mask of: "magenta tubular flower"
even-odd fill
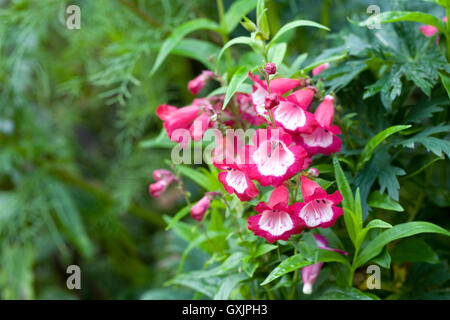
[[[254,81],[253,87],[252,100],[256,113],[264,117],[268,120],[268,113],[265,107],[265,98],[268,94],[267,85],[265,81],[260,80],[259,75],[253,76],[249,71],[249,77]],[[301,85],[301,81],[296,79],[280,78],[270,80],[270,91],[280,96],[288,92],[298,86]]]
[[[233,139],[229,138],[223,139],[222,135],[218,132],[215,133],[221,136],[216,140],[220,146],[214,152],[213,164],[219,169],[224,170],[218,174],[218,179],[223,185],[228,194],[235,194],[242,201],[247,201],[252,199],[258,195],[259,191],[253,182],[245,172],[241,170],[236,160],[238,154],[243,146],[243,142],[233,135]],[[223,153],[222,146],[225,151]]]
[[[255,126],[259,126],[266,122],[265,118],[256,113],[254,106],[253,108],[252,100],[251,96],[247,94],[243,93],[238,93],[236,97],[237,104],[238,104],[242,119],[247,122]]]
[[[334,113],[334,100],[332,96],[326,96],[321,104],[317,108],[314,115],[318,125],[312,133],[303,133],[295,137],[296,143],[303,146],[311,156],[320,153],[327,156],[332,153],[340,152],[342,142],[336,135],[340,134],[340,130],[338,126],[332,124]]]
[[[265,108],[266,110],[270,110],[274,108],[279,105],[280,102],[279,99],[278,95],[274,93],[271,93],[265,97]]]
[[[153,172],[153,177],[155,181],[152,185],[151,183],[149,187],[149,192],[154,198],[158,198],[172,182],[176,180],[176,178],[170,171],[163,169],[158,169]]]
[[[309,87],[298,90],[295,91],[287,97],[287,100],[294,103],[299,106],[305,110],[308,110],[314,98],[314,96],[316,92],[315,88],[311,87]]]
[[[429,25],[425,25],[420,27],[421,32],[427,37],[430,37],[438,33],[438,29],[436,27]],[[442,20],[443,22],[447,22],[447,18],[445,16]]]
[[[304,201],[301,203],[295,203],[289,207],[305,224],[310,229],[319,227],[324,228],[332,227],[338,217],[344,213],[342,208],[335,206],[342,201],[341,193],[338,191],[330,195],[315,182],[312,181],[305,176],[301,176],[301,189]]]
[[[281,185],[273,191],[267,204],[264,202],[260,202],[255,209],[259,214],[249,217],[248,222],[248,228],[257,236],[264,237],[270,244],[278,240],[288,240],[291,235],[300,233],[303,231],[304,227],[301,220],[296,217],[290,210],[288,206],[288,191],[285,185]]]
[[[265,70],[268,75],[272,75],[275,74],[277,69],[276,70],[276,65],[274,63],[270,62],[268,62],[265,66]]]
[[[309,163],[307,159],[307,153],[301,146],[291,145],[292,141],[292,137],[281,128],[273,129],[258,129],[253,137],[253,144],[244,147],[239,158],[239,165],[250,178],[256,180],[263,186],[273,185],[275,187],[280,186],[285,180],[289,179],[306,167]]]
[[[330,65],[329,63],[326,63],[322,64],[312,70],[312,75],[315,76],[319,75],[321,73],[329,67]]]
[[[203,197],[193,206],[192,207],[190,211],[192,218],[198,221],[202,221],[203,218],[210,206],[210,201],[209,197],[206,195]]]
[[[292,134],[306,133],[310,133],[314,130],[317,125],[314,115],[304,109],[299,105],[291,101],[281,101],[278,106],[274,111],[274,119],[277,126],[281,126],[287,131]]]
[[[189,91],[194,95],[197,95],[214,75],[215,74],[211,71],[205,70],[200,75],[193,79],[194,80],[189,81],[188,86]]]
[[[180,108],[178,108],[164,104],[159,106],[155,112],[162,121],[167,134],[171,141],[183,144],[185,148],[191,136],[195,141],[199,141],[202,138],[205,131],[212,126],[207,110],[211,109],[211,105],[208,99],[201,98],[199,99],[194,99],[192,105]],[[183,135],[179,136],[174,134],[175,131],[180,129],[185,130],[187,137]]]
[[[202,221],[206,212],[207,212],[210,206],[211,200],[212,200],[221,193],[215,192],[208,192],[193,206],[192,206],[190,211],[192,218],[198,221]]]
[[[313,264],[309,266],[302,268],[303,294],[311,294],[313,290],[312,289],[315,282],[318,276],[323,265],[323,262],[318,262],[320,263]],[[334,251],[340,253],[344,255],[348,255],[348,253],[338,249],[328,248],[328,242],[326,238],[318,234],[314,234],[314,237],[317,243],[319,249]]]

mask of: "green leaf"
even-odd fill
[[[252,93],[252,86],[249,84],[244,83],[240,85],[236,91],[237,92],[241,93],[245,93],[249,94]],[[210,97],[218,95],[225,94],[227,90],[227,87],[220,87],[209,93],[207,97]]]
[[[175,216],[171,219],[169,223],[166,227],[166,231],[172,228],[173,225],[184,217],[188,214],[190,213],[190,208],[191,210],[192,205],[190,206],[186,206],[176,213]]]
[[[409,222],[397,225],[383,232],[370,241],[366,247],[361,251],[356,261],[355,268],[359,267],[368,261],[379,254],[385,245],[395,240],[406,237],[421,233],[436,233],[448,236],[450,236],[450,232],[434,224],[427,222],[417,222]]]
[[[225,109],[234,94],[245,80],[247,79],[248,75],[248,68],[245,66],[241,66],[234,74],[227,88],[226,92],[222,109]]]
[[[256,7],[257,0],[237,0],[239,1],[234,1],[225,14],[224,18],[227,31],[227,33],[231,33],[236,27],[239,23],[242,17],[246,15]]]
[[[347,56],[347,52],[344,53],[339,55],[337,55],[316,61],[312,63],[304,68],[303,69],[304,72],[308,72],[321,65],[325,63],[333,62],[342,60],[346,58]]]
[[[232,292],[239,283],[247,279],[248,279],[248,275],[245,273],[241,273],[237,274],[234,274],[224,278],[215,295],[213,299],[216,300],[227,300],[230,296]]]
[[[265,243],[260,245],[259,245],[255,252],[252,256],[252,257],[256,258],[269,252],[274,250],[278,248],[278,246]]]
[[[450,99],[450,76],[442,72],[439,73],[439,74],[443,85],[446,90],[447,93]]]
[[[240,44],[244,44],[249,46],[253,48],[256,44],[255,40],[254,40],[250,37],[241,36],[233,39],[229,41],[223,46],[216,59],[216,69],[217,69],[221,58],[225,51],[229,48],[234,45]]]
[[[193,169],[189,167],[183,166],[182,167],[181,165],[177,167],[177,169],[180,173],[182,175],[187,177],[195,182],[206,190],[209,191],[216,191],[214,190],[210,190],[211,185],[210,185],[208,177],[198,171]]]
[[[156,137],[140,142],[139,147],[142,148],[172,148],[176,143],[171,141],[167,135],[167,134],[164,128]]]
[[[205,18],[202,18],[189,21],[185,23],[174,29],[172,33],[164,42],[161,48],[150,72],[150,76],[154,75],[166,58],[185,36],[190,33],[199,30],[212,30],[218,32],[222,31],[219,25],[213,21]]]
[[[336,287],[331,287],[326,290],[319,298],[319,300],[379,300],[379,298],[373,294],[365,293],[357,289],[348,287],[340,287],[334,286]]]
[[[424,240],[415,238],[411,238],[409,239],[405,239],[399,242],[393,249],[391,253],[392,258],[393,262],[398,264],[402,264],[406,262],[420,262],[435,263],[439,263],[439,257],[433,250]]]
[[[373,152],[378,145],[394,133],[407,129],[411,127],[411,125],[396,125],[398,126],[393,126],[386,129],[380,132],[367,143],[362,152],[359,160],[357,166],[357,170],[360,170],[365,163],[371,159]]]
[[[372,25],[376,23],[387,23],[401,21],[409,21],[423,23],[427,25],[431,25],[435,27],[442,33],[446,33],[446,26],[444,22],[432,15],[420,12],[400,11],[390,11],[386,12],[383,12],[378,15],[374,15],[370,17],[366,20],[357,24],[362,27]]]
[[[327,250],[319,250],[317,261],[311,261],[307,259],[300,253],[292,256],[282,261],[266,278],[260,285],[265,285],[282,276],[288,273],[302,268],[310,265],[317,262],[338,262],[344,264],[348,267],[350,267],[349,263],[345,257],[339,253]]]
[[[361,202],[360,190],[358,186],[355,196],[354,201],[354,220],[355,234],[358,234],[362,228],[362,224],[363,218]]]
[[[338,158],[335,155],[333,158],[333,164],[335,172],[336,180],[338,187],[338,189],[342,195],[343,199],[344,216],[344,220],[348,234],[354,244],[356,238],[353,214],[352,210],[354,205],[353,195],[350,186],[342,168],[340,165]]]
[[[270,35],[269,23],[268,20],[265,5],[265,0],[257,0],[257,10],[256,14],[257,18],[257,26],[259,31],[263,33],[265,40],[269,39]]]
[[[382,194],[377,190],[372,193],[369,197],[368,203],[369,205],[370,206],[374,208],[378,208],[391,211],[402,212],[404,211],[403,207],[397,202],[391,198],[386,194]]]
[[[440,5],[445,8],[450,8],[450,0],[423,0],[425,1],[435,3]]]
[[[268,45],[269,48],[277,42],[283,34],[295,28],[300,27],[306,26],[319,28],[322,29],[329,31],[330,29],[318,23],[312,21],[306,20],[296,20],[289,23],[288,23],[281,28],[279,30],[274,36],[271,41]]]
[[[384,268],[389,269],[390,269],[391,261],[391,257],[387,249],[387,247],[384,247],[382,251],[379,255],[372,259],[373,262],[378,265]]]
[[[286,259],[279,264],[266,278],[260,285],[265,285],[282,276],[288,273],[312,264],[312,263],[305,258],[302,254],[296,254]]]
[[[287,45],[285,42],[281,42],[283,43],[276,44],[269,49],[268,52],[268,60],[269,62],[273,62],[275,65],[280,66],[281,65],[287,50]]]
[[[298,72],[301,66],[304,62],[308,56],[308,54],[307,53],[303,53],[296,58],[292,64],[289,70],[289,75],[290,77],[297,72]]]
[[[180,41],[177,46],[170,53],[194,59],[204,64],[208,69],[212,70],[214,69],[214,65],[211,58],[215,57],[220,50],[220,47],[211,43],[211,42],[195,39],[186,38]]]
[[[418,143],[422,144],[427,150],[433,153],[439,157],[443,157],[444,152],[450,159],[450,141],[444,139],[440,139],[432,136],[433,134],[442,133],[448,133],[450,130],[450,125],[446,125],[443,123],[431,127],[427,127],[426,129],[410,138],[397,143],[409,148],[414,148],[415,144]]]

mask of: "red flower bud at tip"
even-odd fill
[[[268,75],[272,75],[276,73],[276,65],[274,63],[270,62],[268,62],[265,66],[265,70]]]
[[[270,110],[277,106],[278,106],[279,102],[278,94],[272,93],[265,97],[265,108],[266,110]]]
[[[154,198],[158,198],[161,194],[166,188],[167,187],[167,183],[163,180],[160,180],[152,184],[150,184],[149,188],[149,192]]]
[[[310,168],[307,173],[309,175],[307,176],[313,177],[317,177],[319,176],[319,172],[318,169],[314,168]]]
[[[198,221],[202,221],[203,218],[210,206],[210,200],[208,196],[209,195],[206,195],[200,199],[191,209],[190,211],[192,218]]]

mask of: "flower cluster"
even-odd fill
[[[158,107],[157,114],[164,123],[164,127],[171,140],[185,147],[190,139],[200,141],[207,130],[212,127],[216,135],[216,148],[212,155],[214,166],[220,170],[218,178],[227,193],[234,194],[242,201],[252,200],[259,195],[258,184],[263,187],[271,186],[274,188],[268,202],[260,202],[254,210],[259,213],[248,218],[248,227],[255,235],[263,237],[270,243],[279,240],[286,240],[293,234],[297,234],[306,228],[331,227],[339,216],[343,214],[343,210],[336,206],[343,200],[338,190],[330,195],[313,180],[319,175],[318,169],[310,168],[313,156],[320,154],[327,156],[340,151],[341,141],[337,136],[341,132],[333,122],[335,103],[333,96],[328,95],[316,104],[316,98],[320,95],[317,89],[311,85],[309,79],[292,79],[279,77],[275,64],[267,63],[261,71],[264,79],[249,72],[249,77],[253,82],[251,93],[236,92],[229,107],[222,111],[224,96],[220,95],[194,99],[191,105],[179,109],[165,104]],[[207,193],[191,210],[192,218],[201,221],[216,193]],[[190,82],[188,88],[194,94],[200,92],[208,80],[216,77],[209,71],[203,71],[201,75]],[[229,134],[229,129],[248,128],[255,125],[257,129],[252,138],[252,143],[245,145],[245,138],[235,134]],[[301,186],[303,202],[298,202],[295,196],[289,200],[289,189],[296,190]],[[329,66],[325,64],[313,69],[313,77],[318,75]],[[188,136],[176,133],[180,130],[187,132]]]

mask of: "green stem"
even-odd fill
[[[355,248],[355,253],[353,259],[352,265],[351,266],[349,279],[349,283],[348,283],[351,288],[353,285],[354,271],[355,273],[356,268],[356,266],[355,268],[357,258],[359,251],[359,247],[357,248]]]

